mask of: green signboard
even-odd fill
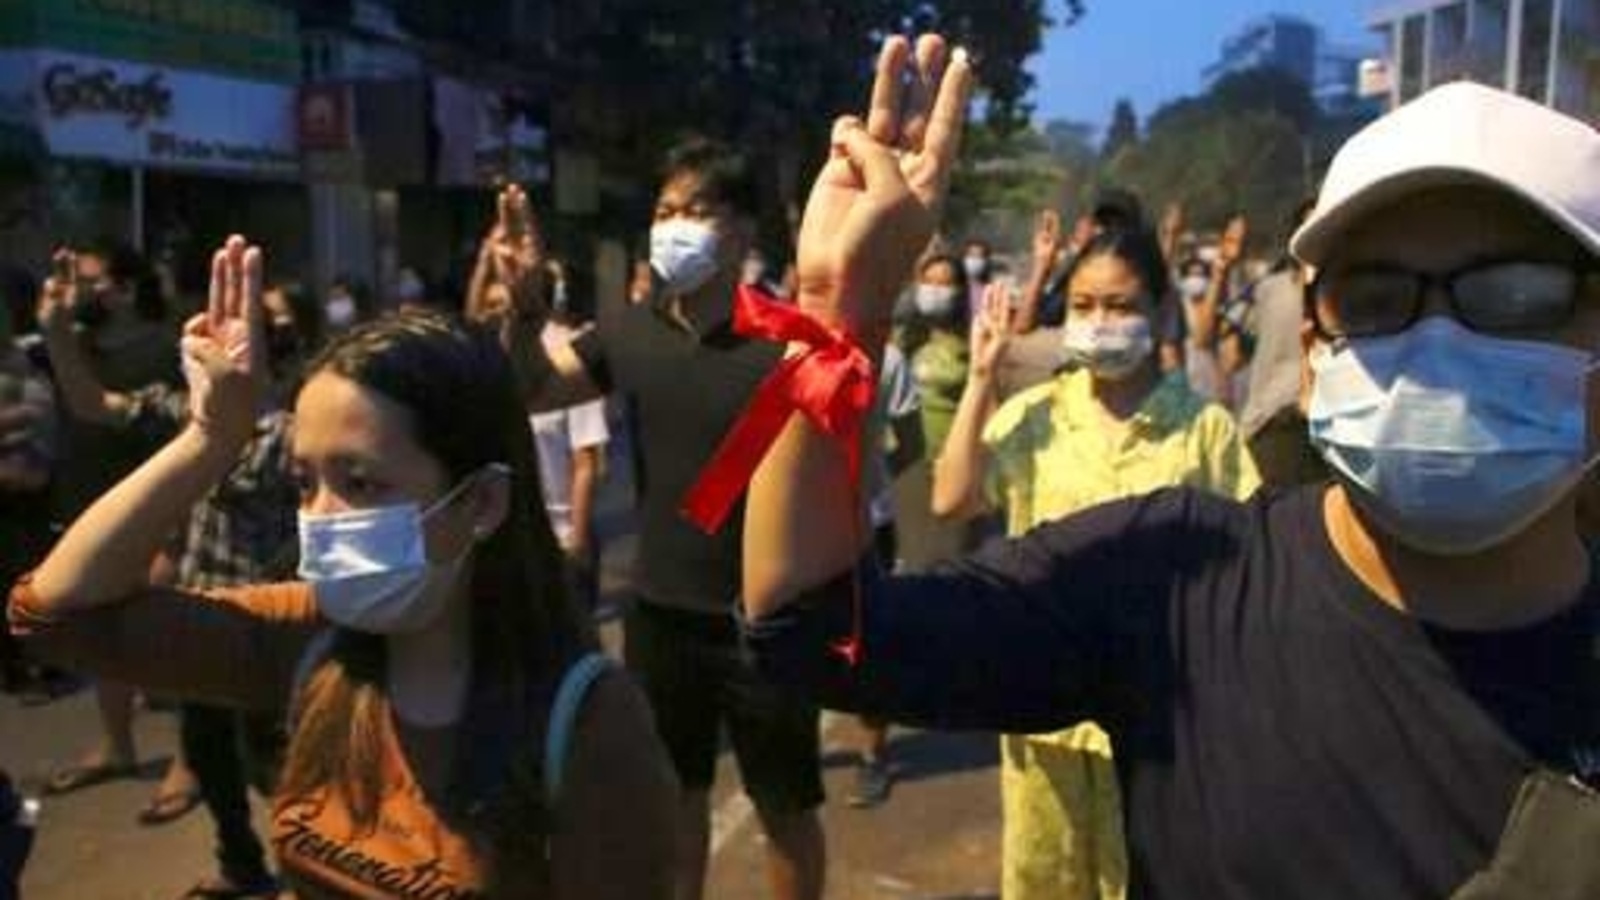
[[[41,47],[130,61],[193,69],[290,84],[299,80],[300,58],[298,29],[294,13],[256,0],[0,0],[0,47]]]

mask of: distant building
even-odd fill
[[[1376,112],[1374,104],[1362,98],[1358,90],[1360,68],[1363,60],[1372,54],[1366,50],[1330,45],[1317,26],[1301,18],[1285,14],[1273,14],[1252,21],[1224,41],[1217,61],[1204,70],[1203,76],[1208,87],[1228,75],[1261,68],[1273,68],[1291,74],[1305,83],[1324,112],[1334,116],[1365,116]]]
[[[1317,76],[1317,56],[1321,38],[1319,29],[1309,22],[1291,15],[1275,14],[1253,20],[1238,32],[1224,41],[1219,59],[1205,70],[1203,75],[1208,86],[1227,75],[1260,68],[1276,68],[1294,75],[1308,85],[1315,84]]]
[[[1324,111],[1336,115],[1357,114],[1374,111],[1374,102],[1361,96],[1359,90],[1361,64],[1372,55],[1371,51],[1352,47],[1338,47],[1329,45],[1322,48],[1318,54],[1315,79],[1312,84],[1313,96]]]
[[[1594,123],[1600,123],[1600,0],[1411,0],[1389,4],[1373,13],[1367,22],[1387,41],[1388,99],[1392,106],[1407,102],[1431,87],[1455,80],[1468,79],[1509,90]]]

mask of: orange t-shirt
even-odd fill
[[[359,898],[363,900],[462,900],[487,896],[479,851],[441,820],[409,769],[391,722],[383,730],[383,785],[376,827],[360,833],[353,827],[350,812],[335,791],[323,790],[312,796],[275,798],[270,837],[286,883],[303,900],[330,898]]]
[[[301,660],[313,638],[324,628],[309,587],[299,583],[249,587],[202,594],[152,588],[120,604],[58,618],[42,613],[26,577],[13,589],[8,614],[10,628],[53,661],[178,695],[260,710],[281,709],[287,704]],[[485,896],[484,862],[477,849],[443,822],[421,790],[403,754],[392,718],[384,726],[384,782],[378,827],[370,834],[355,835],[348,811],[331,790],[319,797],[275,799],[271,839],[288,881],[303,900],[352,897],[369,900],[444,900]]]

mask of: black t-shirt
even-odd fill
[[[640,537],[633,575],[634,587],[644,601],[691,611],[727,614],[740,590],[743,502],[738,503],[716,535],[706,536],[679,513],[681,503],[763,379],[775,367],[784,349],[777,343],[750,341],[731,332],[732,297],[723,308],[694,317],[697,329],[687,329],[650,304],[603,303],[595,328],[578,339],[573,347],[595,381],[604,389],[626,393],[635,412],[633,444],[640,463]]]
[[[820,704],[938,726],[1038,733],[1094,718],[1112,735],[1123,791],[1134,900],[1415,900],[1447,897],[1489,860],[1522,778],[1539,764],[1592,777],[1599,740],[1600,676],[1593,653],[1600,586],[1592,582],[1581,601],[1542,623],[1512,631],[1468,634],[1430,627],[1385,605],[1341,563],[1325,534],[1319,486],[1238,503],[1178,489],[1092,509],[924,576],[864,579],[865,659],[854,671],[825,648],[850,629],[850,589],[842,579],[748,630],[759,661],[776,682],[808,684]]]

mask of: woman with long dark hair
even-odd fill
[[[508,360],[492,338],[433,312],[390,316],[339,335],[310,365],[295,404],[294,462],[300,487],[300,582],[197,593],[148,588],[143,569],[165,536],[230,467],[251,431],[266,379],[260,251],[236,239],[216,255],[210,309],[187,324],[184,346],[191,401],[190,423],[180,435],[82,515],[36,572],[13,591],[10,626],[42,654],[74,666],[169,693],[250,708],[272,708],[291,698],[291,741],[274,804],[272,838],[286,882],[303,897],[658,897],[669,890],[675,789],[645,706],[628,680],[610,673],[562,588],[560,552],[546,521],[534,515],[537,483],[531,444]],[[628,809],[630,827],[614,827],[618,809]]]

